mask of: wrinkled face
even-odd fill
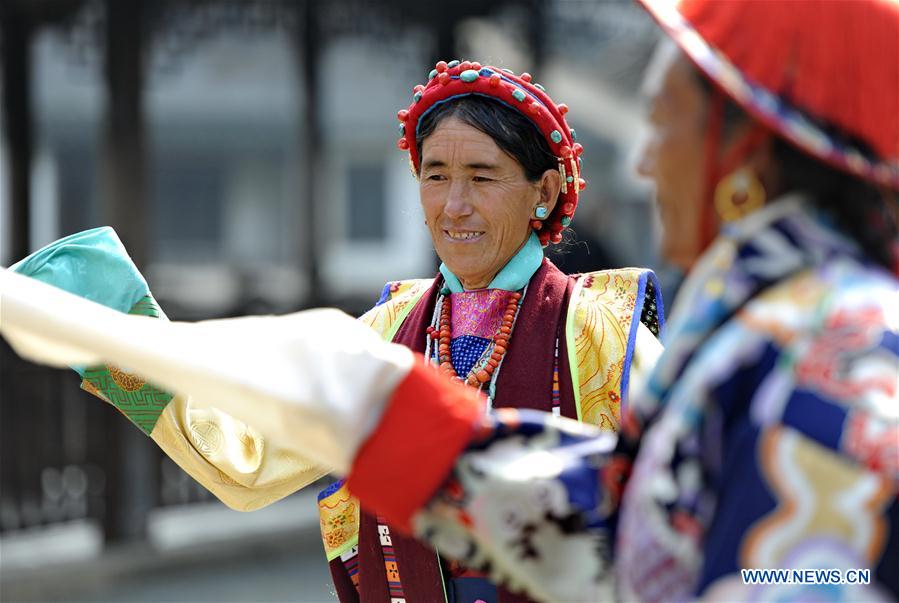
[[[663,227],[661,252],[665,260],[687,271],[702,251],[700,236],[700,220],[703,207],[704,144],[707,101],[690,61],[672,44],[659,49],[647,76],[644,88],[649,97],[649,137],[641,153],[637,168],[638,173],[654,182],[657,203]]]
[[[520,163],[500,149],[490,136],[452,116],[442,121],[422,143],[420,185],[420,197],[426,221],[438,255],[467,289],[484,288],[511,258],[525,243],[531,231],[530,220],[535,207],[541,200],[541,183],[529,182]]]

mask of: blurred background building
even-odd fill
[[[433,275],[436,263],[406,158],[396,148],[396,111],[410,103],[413,85],[423,83],[436,60],[461,57],[529,73],[570,109],[571,122],[586,149],[584,170],[589,182],[575,220],[576,237],[552,256],[564,269],[575,271],[631,265],[657,266],[650,192],[631,177],[631,158],[641,135],[640,78],[657,37],[651,19],[628,0],[458,0],[451,3],[408,0],[229,0],[6,0],[0,7],[2,46],[2,161],[0,165],[0,264],[6,266],[61,236],[106,223],[115,227],[171,319],[196,319],[334,305],[357,314],[371,306],[386,280]],[[327,600],[330,594],[312,498],[304,492],[259,513],[257,518],[228,511],[197,486],[115,411],[78,390],[76,375],[32,366],[15,357],[3,343],[0,392],[0,600]]]

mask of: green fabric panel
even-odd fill
[[[329,563],[334,560],[339,558],[342,555],[354,547],[358,544],[358,532],[345,543],[338,548],[328,553],[326,550],[326,558]]]
[[[82,374],[83,379],[82,388],[95,394],[99,394],[122,413],[149,436],[152,432],[159,417],[174,396],[155,387],[136,376],[107,365],[85,369]],[[159,307],[151,296],[147,295],[136,303],[129,313],[143,316],[160,317]]]

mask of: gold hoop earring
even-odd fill
[[[763,184],[752,170],[744,167],[736,170],[720,180],[715,189],[714,196],[714,202],[715,208],[722,222],[731,222],[742,218],[758,210],[765,204],[766,194]]]

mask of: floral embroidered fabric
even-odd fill
[[[451,346],[451,362],[458,375],[467,375],[472,368],[485,352],[499,329],[509,300],[510,292],[498,289],[484,289],[450,294],[449,298],[452,305],[451,324],[452,335]]]

